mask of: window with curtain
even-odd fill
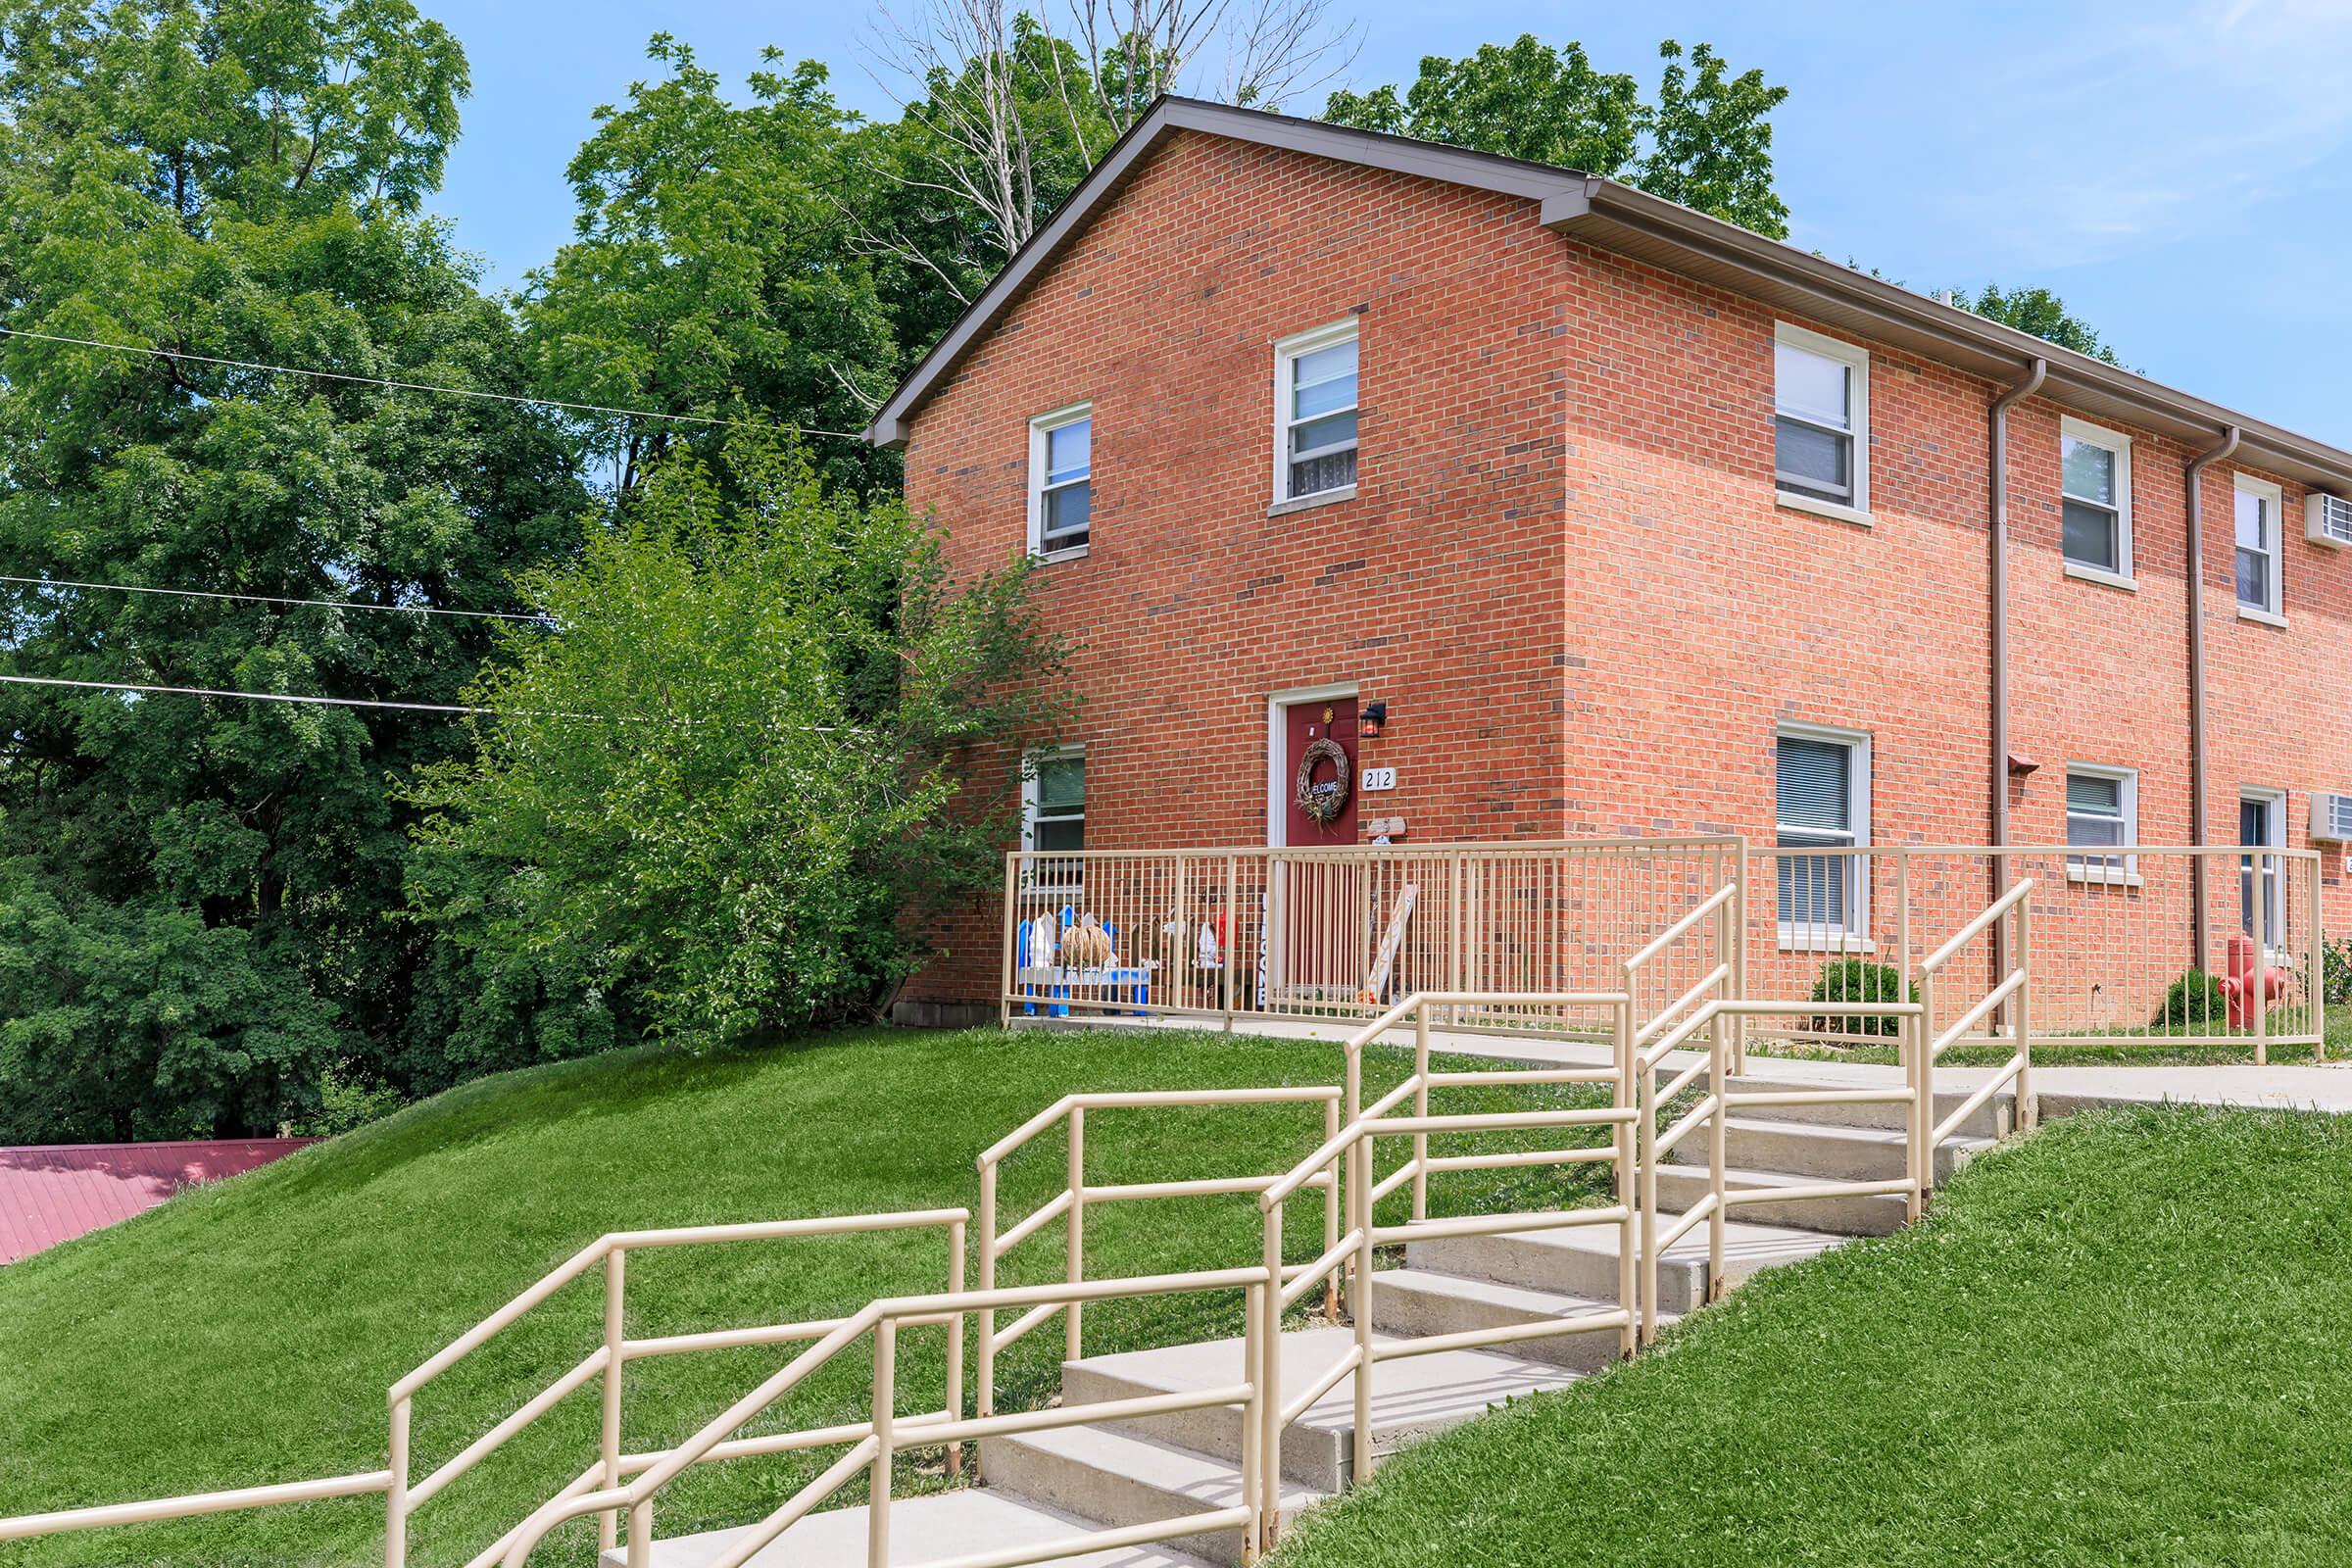
[[[1781,499],[1810,510],[1830,509],[1836,515],[1868,511],[1868,356],[1864,350],[1784,322],[1775,329],[1775,480]]]
[[[1784,734],[1776,739],[1777,843],[1784,848],[1846,848],[1858,844],[1858,743]],[[1799,856],[1778,857],[1778,919],[1786,935],[1834,937],[1859,933],[1856,857]]]
[[[1359,382],[1358,343],[1353,322],[1290,339],[1277,349],[1277,399],[1279,416],[1278,501],[1294,500],[1350,487],[1356,482]]]
[[[1030,475],[1030,545],[1032,554],[1045,557],[1084,551],[1091,539],[1091,408],[1081,407],[1032,420]]]

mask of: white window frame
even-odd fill
[[[2233,597],[2235,597],[2236,556],[2235,504],[2239,493],[2255,496],[2268,503],[2271,521],[2269,602],[2263,605],[2250,605],[2240,597],[2236,601],[2239,617],[2284,626],[2283,596],[2284,532],[2282,488],[2278,484],[2240,472],[2233,478],[2231,521]]]
[[[1845,893],[1846,923],[1838,929],[1812,922],[1788,922],[1780,919],[1778,870],[1776,864],[1774,898],[1778,948],[1783,951],[1869,953],[1877,948],[1870,934],[1871,857],[1857,855],[1843,858],[1851,869]],[[1775,748],[1783,737],[1842,746],[1849,752],[1847,811],[1851,846],[1859,850],[1871,845],[1872,737],[1868,731],[1783,720],[1774,730]],[[1780,849],[1781,826],[1778,817],[1778,764],[1775,758],[1775,842],[1777,855],[1791,856],[1806,854],[1802,848]]]
[[[2285,922],[2285,863],[2282,856],[2275,863],[2275,869],[2266,881],[2265,937],[2266,962],[2276,959],[2286,951],[2280,928]],[[2269,808],[2270,837],[2264,848],[2282,850],[2288,848],[2288,821],[2289,792],[2282,788],[2246,785],[2238,790],[2240,804],[2260,802]],[[2239,865],[2239,908],[2242,931],[2245,921],[2247,883],[2253,869],[2241,855]]]
[[[1091,499],[1092,473],[1092,431],[1087,474],[1084,482],[1090,486],[1089,543],[1048,550],[1043,537],[1050,435],[1059,429],[1094,416],[1091,401],[1066,406],[1035,416],[1029,422],[1029,448],[1027,499],[1027,545],[1029,554],[1040,561],[1051,562],[1081,559],[1089,552],[1093,527]],[[1075,480],[1052,488],[1064,488]]]
[[[2131,846],[2139,841],[2138,794],[2139,770],[2114,764],[2070,760],[2065,765],[2065,773],[2111,780],[2119,783],[2119,809],[2123,828],[2122,845]],[[2104,864],[2080,863],[2075,858],[2078,848],[2071,844],[2071,822],[2067,838],[2066,876],[2069,881],[2095,885],[2139,886],[2141,882],[2136,854],[2101,856]],[[2092,847],[2084,846],[2079,849],[2087,854]],[[2069,818],[2074,814],[2069,807],[2066,813]]]
[[[1297,495],[1291,492],[1290,431],[1295,421],[1291,416],[1291,364],[1304,355],[1352,339],[1359,342],[1358,402],[1351,406],[1359,418],[1359,436],[1355,446],[1360,480],[1361,362],[1359,320],[1354,316],[1287,337],[1274,343],[1273,395],[1273,508],[1277,511],[1298,509],[1347,499],[1356,494],[1356,483]],[[1317,418],[1348,411],[1334,409],[1311,416]]]
[[[1037,855],[1036,829],[1042,799],[1042,771],[1046,762],[1075,760],[1083,763],[1088,756],[1084,743],[1066,743],[1034,748],[1024,754],[1021,780],[1021,847],[1025,855]],[[1081,858],[1078,882],[1040,882],[1035,861],[1023,866],[1023,888],[1067,892],[1083,900],[1085,861]],[[1077,817],[1083,829],[1086,814],[1083,791]]]
[[[1787,321],[1776,321],[1773,414],[1774,488],[1779,506],[1865,525],[1872,524],[1870,489],[1870,352],[1866,349]],[[1777,421],[1786,416],[1818,429],[1851,438],[1852,502],[1839,503],[1794,492],[1782,487],[1777,468]],[[1777,348],[1786,345],[1846,366],[1851,372],[1851,430],[1838,431],[1798,415],[1783,413],[1778,396]]]
[[[2126,589],[2136,589],[2132,530],[2132,437],[2127,433],[2091,423],[2064,414],[2060,422],[2060,532],[2061,558],[2065,575]],[[2079,562],[2065,556],[2063,508],[2068,500],[2098,509],[2105,505],[2091,498],[2071,496],[2065,490],[2064,443],[2069,440],[2104,450],[2112,454],[2117,526],[2115,569]]]

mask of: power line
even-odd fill
[[[371,710],[391,710],[456,715],[495,715],[496,710],[475,707],[337,697],[265,693],[230,690],[156,685],[115,681],[96,681],[16,674],[0,674],[0,683],[162,695],[182,695]]]
[[[121,353],[180,360],[225,368],[311,376],[344,382],[494,401],[514,405],[549,407],[571,412],[746,429],[773,430],[780,427],[772,422],[736,419],[584,404],[555,399],[406,381],[328,370],[243,361],[151,346],[114,343],[10,327],[0,327],[2,335]],[[799,434],[863,441],[863,433],[783,425]]]
[[[424,606],[385,605],[134,585],[9,575],[0,575],[0,583],[156,595],[288,606],[408,613],[543,623],[551,622],[552,617],[539,613],[487,612]]]

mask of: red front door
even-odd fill
[[[1285,709],[1285,765],[1279,777],[1285,796],[1285,846],[1298,848],[1353,845],[1357,838],[1356,803],[1358,725],[1355,697],[1294,703]],[[1314,769],[1315,781],[1336,780],[1346,788],[1346,802],[1335,820],[1320,823],[1297,803],[1299,767],[1313,742],[1323,739],[1335,741],[1348,758],[1344,767],[1320,761]]]
[[[1318,1009],[1333,1003],[1352,1003],[1363,982],[1359,868],[1313,858],[1283,864],[1276,877],[1282,938],[1275,960],[1274,991],[1278,1003]],[[1284,710],[1284,766],[1276,781],[1283,795],[1284,848],[1350,847],[1357,842],[1357,703],[1350,697],[1309,700],[1289,705]],[[1336,743],[1346,760],[1334,761],[1326,746],[1309,767],[1308,784],[1340,785],[1343,803],[1330,821],[1320,821],[1298,803],[1300,770],[1319,741]]]

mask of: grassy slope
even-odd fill
[[[375,1468],[384,1463],[384,1387],[603,1230],[976,1202],[975,1154],[1069,1090],[1337,1082],[1336,1047],[1214,1036],[982,1033],[844,1036],[780,1051],[696,1057],[644,1052],[483,1081],[245,1178],[183,1197],[139,1219],[0,1270],[0,1515]],[[884,1293],[942,1288],[945,1242],[929,1234],[644,1254],[630,1265],[631,1333],[661,1334],[846,1312]],[[368,1498],[0,1547],[0,1564],[362,1564],[380,1560],[381,1503]],[[1278,1171],[1321,1140],[1319,1109],[1283,1107],[1097,1113],[1089,1132],[1090,1176],[1103,1182]],[[416,1473],[446,1459],[598,1343],[601,1293],[584,1280],[501,1337],[418,1399]],[[418,1563],[461,1563],[594,1456],[594,1399],[587,1393],[424,1507],[413,1538]],[[1089,1216],[1089,1272],[1096,1277],[1256,1261],[1255,1203],[1244,1197],[1160,1204],[1102,1205]],[[640,1449],[683,1437],[783,1361],[783,1351],[688,1355],[630,1369],[628,1446]],[[663,1535],[757,1517],[816,1463],[790,1458],[706,1467],[682,1481],[661,1510]],[[1089,1309],[1090,1350],[1239,1331],[1238,1298],[1184,1298]],[[863,1351],[832,1367],[787,1407],[793,1427],[863,1415]],[[1016,1348],[1000,1371],[1002,1402],[1038,1401],[1054,1388],[1062,1334],[1053,1323]],[[1061,1188],[1063,1148],[1053,1135],[1007,1168],[1002,1208],[1007,1223]],[[901,1348],[907,1410],[939,1400],[941,1336],[917,1330]],[[1062,1228],[1053,1225],[1008,1259],[1006,1283],[1057,1275]],[[1466,1188],[1457,1177],[1440,1206],[1551,1196]],[[1376,1089],[1402,1074],[1398,1056],[1378,1054],[1366,1073]],[[1311,1202],[1294,1214],[1302,1256],[1320,1237]]]
[[[1667,1562],[1717,1564],[2312,1564],[2343,1562],[2352,1534],[2352,1494],[2341,1485],[2341,1456],[2352,1444],[2352,1360],[2344,1355],[2345,1292],[2352,1283],[2352,1122],[2300,1114],[2166,1109],[2080,1117],[1977,1163],[1950,1188],[1923,1228],[1758,1279],[1723,1308],[1688,1323],[1663,1353],[1422,1446],[1307,1528],[1276,1561],[1283,1568]]]

